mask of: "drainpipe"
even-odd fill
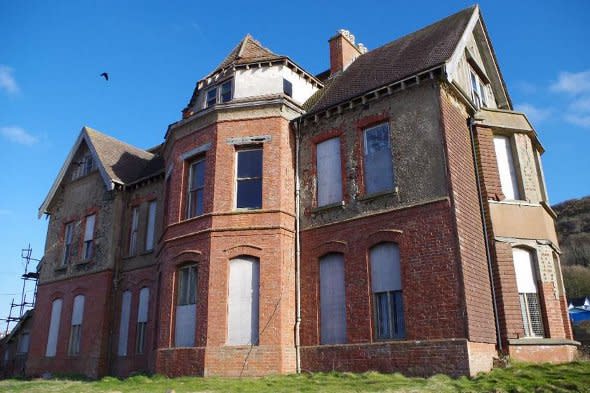
[[[296,298],[296,312],[295,335],[296,363],[296,373],[301,373],[300,335],[301,313],[301,298],[300,265],[300,192],[299,169],[300,135],[300,118],[298,118],[295,123],[295,189],[295,197],[296,201],[295,209],[296,223],[295,234],[296,242],[295,246],[296,260],[295,272]]]
[[[495,288],[490,244],[488,235],[488,231],[485,210],[485,202],[483,198],[482,187],[480,178],[478,160],[476,151],[474,125],[475,120],[471,115],[469,118],[469,126],[471,143],[474,165],[478,195],[479,199],[480,211],[483,229],[487,261],[492,295],[493,307],[496,331],[498,349],[500,353],[503,351],[503,347],[500,328]]]

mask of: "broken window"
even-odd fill
[[[537,288],[537,283],[536,260],[532,252],[526,249],[520,248],[513,248],[513,258],[516,276],[517,287],[519,295],[520,306],[525,336],[530,337],[544,337],[544,330],[542,318],[542,311]]]
[[[77,295],[74,299],[72,315],[70,335],[68,350],[68,355],[78,355],[80,352],[82,329],[83,316],[84,308],[85,297],[82,295]]]
[[[518,178],[515,165],[511,139],[510,137],[502,135],[494,135],[494,144],[502,192],[507,200],[516,200],[520,199],[520,194],[519,189]]]
[[[255,148],[250,148],[237,151],[236,204],[236,208],[258,209],[262,207],[262,190],[263,152],[260,146]]]
[[[140,290],[139,296],[138,315],[137,319],[136,338],[136,353],[140,354],[144,353],[145,342],[146,330],[148,319],[149,292],[149,288],[145,287]]]
[[[316,149],[317,185],[317,206],[323,206],[342,201],[342,175],[341,166],[340,143],[340,137],[335,137],[317,144]]]
[[[178,270],[177,283],[178,287],[177,296],[175,336],[175,345],[178,347],[193,347],[195,343],[196,315],[196,294],[197,274],[196,265],[189,265]]]
[[[370,194],[393,190],[394,186],[394,179],[392,153],[390,141],[390,133],[388,123],[384,123],[379,125],[365,129],[363,133],[364,139],[364,173],[365,193]]]
[[[251,257],[243,256],[230,261],[229,278],[228,315],[228,325],[227,344],[232,345],[258,345],[259,331],[259,263],[257,258]]]
[[[470,73],[471,79],[472,97],[475,104],[477,108],[483,107],[487,107],[486,100],[486,96],[485,98],[486,92],[485,87],[477,73],[472,70]]]
[[[128,339],[129,331],[129,326],[131,307],[131,301],[132,295],[131,291],[128,290],[123,292],[122,296],[121,309],[120,323],[119,327],[118,350],[117,352],[118,356],[127,356]]]
[[[196,217],[194,216],[202,215],[204,210],[204,202],[203,204],[205,181],[205,158],[203,157],[194,162],[190,166],[189,174],[190,180],[188,199],[188,210],[187,218]]]
[[[84,237],[83,251],[82,255],[84,260],[88,260],[92,258],[94,254],[94,240],[95,214],[86,217]]]

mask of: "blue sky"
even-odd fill
[[[276,53],[285,54],[312,73],[319,73],[328,67],[328,39],[340,28],[347,28],[370,50],[473,4],[466,1],[429,1],[397,2],[376,1],[300,2],[260,1],[253,2],[147,1],[0,1],[0,164],[3,169],[0,179],[0,317],[7,315],[12,294],[20,293],[20,249],[31,243],[34,256],[41,257],[45,241],[46,221],[37,219],[37,211],[82,126],[88,125],[137,146],[146,148],[162,142],[167,125],[179,119],[181,110],[189,100],[195,82],[214,68],[247,32]],[[590,1],[482,1],[480,5],[508,88],[516,108],[528,113],[547,151],[543,159],[550,199],[553,203],[590,194],[590,53],[588,49]],[[112,79],[107,83],[98,75],[108,71]]]

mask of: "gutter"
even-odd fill
[[[295,207],[296,229],[295,233],[296,243],[296,262],[295,270],[296,300],[296,312],[295,335],[296,363],[296,373],[301,374],[300,332],[301,318],[301,284],[300,269],[301,263],[300,248],[300,189],[299,172],[300,150],[300,133],[301,117],[298,117],[295,123],[295,148],[296,152],[295,157],[295,195],[296,203]]]

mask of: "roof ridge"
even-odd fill
[[[154,154],[146,150],[131,144],[118,139],[101,131],[95,129],[91,127],[85,125],[83,128],[88,134],[92,139],[92,135],[89,134],[93,133],[98,134],[98,136],[109,139],[121,145],[123,145],[153,156]]]

